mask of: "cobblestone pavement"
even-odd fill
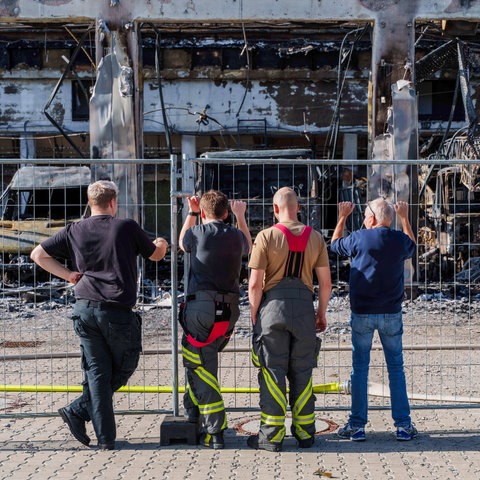
[[[11,417],[0,416],[0,479],[31,480],[138,480],[158,479],[227,480],[281,480],[322,479],[316,472],[323,471],[331,474],[331,478],[361,480],[427,479],[450,480],[480,480],[480,408],[440,408],[433,400],[428,408],[419,399],[413,403],[412,417],[420,433],[419,437],[409,442],[396,442],[389,410],[379,408],[388,405],[388,398],[370,397],[370,421],[367,427],[367,442],[359,443],[338,439],[333,431],[319,432],[313,449],[297,449],[295,440],[290,437],[285,440],[283,452],[277,453],[251,450],[246,444],[245,425],[258,422],[258,395],[224,395],[228,412],[225,450],[213,451],[199,446],[176,443],[160,446],[160,426],[164,416],[139,412],[172,411],[172,395],[115,393],[115,409],[137,413],[117,416],[117,450],[105,451],[84,447],[75,440],[56,412],[58,408],[69,403],[76,393],[6,393],[0,397],[0,413],[10,412]],[[472,351],[459,350],[406,352],[408,387],[415,392],[479,396],[478,364]],[[58,357],[20,361],[13,355],[26,352],[13,350],[2,364],[4,383],[31,385],[79,385],[82,377],[79,358]],[[42,321],[32,316],[32,325],[27,327],[26,320],[13,319],[4,328],[5,338],[37,338],[39,334],[45,335],[44,352],[78,352],[78,344],[67,320],[55,320],[48,311]],[[339,348],[337,353],[331,346],[349,346],[348,323],[343,316],[341,321],[332,321],[330,334],[326,336],[320,368],[314,370],[314,385],[349,379],[351,351]],[[256,369],[252,366],[249,351],[222,354],[221,386],[257,386]],[[170,355],[143,355],[138,370],[132,378],[132,385],[171,385]],[[351,397],[341,394],[319,395],[317,399],[317,421],[327,426],[344,425]],[[153,312],[151,320],[145,313],[144,332],[146,350],[169,346],[169,338],[161,332],[168,332],[168,318],[158,319],[158,312]],[[441,343],[441,334],[450,342],[452,337],[443,325],[432,331],[434,322],[415,323],[407,314],[410,335],[405,344],[424,342],[428,335],[429,342]],[[372,353],[371,381],[387,383],[379,352]],[[236,344],[248,351],[250,328],[246,321],[243,328],[238,328]],[[475,338],[480,329],[469,320],[467,334]],[[462,322],[454,315],[449,328],[459,330]],[[89,435],[95,445],[93,430],[88,424]],[[462,354],[469,355],[467,359],[458,360]],[[468,339],[463,337],[457,343],[466,343]],[[180,386],[184,382],[180,368]]]
[[[283,480],[327,478],[318,476],[318,471],[323,470],[336,479],[480,479],[480,410],[472,409],[413,410],[413,417],[420,432],[419,437],[410,442],[399,442],[395,440],[389,412],[385,410],[372,410],[367,432],[367,442],[359,443],[338,439],[334,432],[318,435],[313,449],[299,450],[294,439],[286,438],[283,452],[277,453],[251,450],[246,444],[246,435],[240,433],[236,427],[251,418],[259,418],[253,413],[229,412],[229,428],[226,434],[226,449],[215,451],[200,447],[183,444],[160,445],[160,425],[163,415],[117,415],[118,443],[115,451],[101,451],[83,446],[76,441],[58,416],[29,418],[0,418],[0,479],[27,479],[82,479],[188,479]],[[324,415],[317,413],[318,419],[342,425],[346,412],[328,411]]]

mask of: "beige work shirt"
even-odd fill
[[[284,234],[277,228],[271,227],[259,232],[252,247],[252,251],[249,263],[249,268],[256,269],[265,270],[264,286],[263,291],[265,292],[269,290],[279,283],[284,277],[285,267],[289,251],[288,241]],[[304,284],[313,292],[313,269],[320,267],[329,267],[329,262],[327,248],[324,240],[320,233],[312,229],[304,255],[304,264],[301,279]],[[300,235],[305,225],[300,222],[289,221],[280,223],[284,225],[295,235]]]

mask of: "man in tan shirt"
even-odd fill
[[[292,433],[297,440],[300,448],[308,448],[314,444],[315,423],[312,381],[312,369],[316,364],[321,341],[315,334],[326,329],[326,310],[331,290],[331,278],[326,245],[320,233],[298,221],[297,216],[300,207],[295,193],[291,188],[283,187],[276,192],[273,199],[274,213],[278,221],[276,225],[261,231],[255,240],[250,261],[249,297],[254,334],[252,357],[254,363],[259,369],[261,420],[259,435],[249,437],[247,443],[252,448],[280,452],[285,434],[285,417],[287,405],[286,382],[288,377],[290,390],[289,401],[292,414]],[[316,313],[313,304],[314,292],[313,281],[313,270],[319,282],[318,307]]]

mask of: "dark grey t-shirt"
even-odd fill
[[[69,225],[56,234],[40,244],[48,254],[54,257],[72,260],[73,268],[84,275],[75,287],[75,297],[81,299],[119,303],[130,307],[135,305],[137,288],[137,255],[141,255],[145,258],[150,257],[155,250],[155,246],[148,236],[135,221],[117,219],[107,215],[96,215]]]
[[[214,290],[235,293],[239,293],[239,280],[241,268],[242,256],[248,255],[249,247],[247,238],[239,229],[220,221],[209,222],[209,223],[195,226],[187,230],[183,239],[183,246],[186,252],[190,254],[190,269],[188,277],[188,285],[187,294],[192,294],[200,290]]]

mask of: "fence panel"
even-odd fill
[[[125,205],[125,209],[137,212],[144,228],[151,233],[168,237],[173,247],[167,258],[158,264],[142,263],[137,307],[143,318],[143,354],[138,368],[126,388],[115,394],[115,407],[118,413],[178,413],[185,380],[179,355],[175,354],[180,334],[176,329],[176,306],[183,293],[183,259],[176,240],[187,194],[218,187],[231,198],[247,201],[247,221],[254,237],[259,230],[273,224],[272,197],[277,188],[290,185],[297,191],[301,204],[300,219],[320,231],[328,243],[336,222],[338,201],[349,200],[356,202],[356,209],[347,227],[351,230],[361,228],[366,201],[371,199],[372,170],[395,170],[389,162],[341,161],[330,164],[315,159],[184,159],[182,172],[195,171],[195,178],[184,181],[183,191],[177,191],[177,163],[173,160],[124,161],[136,166],[143,192],[142,203]],[[480,329],[479,194],[469,172],[472,162],[404,161],[411,168],[408,194],[411,206],[411,220],[418,238],[418,252],[407,280],[404,307],[404,359],[412,408],[477,407],[480,403],[478,344],[476,338]],[[0,416],[52,415],[79,392],[82,379],[78,344],[69,316],[74,301],[72,287],[33,268],[27,257],[33,246],[69,220],[79,219],[86,205],[81,171],[76,177],[72,173],[35,195],[24,191],[20,181],[12,196],[2,197],[1,243],[2,263],[0,342],[1,353],[0,390]],[[318,368],[313,371],[318,410],[338,410],[350,408],[349,383],[351,360],[348,290],[348,261],[331,255],[331,267],[334,286],[327,314],[328,328],[322,336],[323,344]],[[258,411],[257,372],[250,361],[251,331],[247,293],[248,281],[246,267],[242,276],[241,316],[228,348],[221,354],[219,375],[228,411]],[[372,408],[389,409],[388,377],[379,341],[375,339],[370,368],[370,403]],[[11,186],[21,161],[8,160],[1,163],[3,184]],[[65,168],[72,166],[72,161],[29,160],[29,165]],[[138,179],[125,178],[125,186]],[[425,174],[433,166],[435,175]]]
[[[89,161],[88,165],[75,164],[72,160],[37,159],[17,161],[8,159],[2,162],[2,178],[5,189],[1,199],[0,242],[2,282],[1,286],[0,307],[2,319],[0,323],[0,353],[1,357],[0,384],[0,414],[7,416],[51,415],[79,394],[83,377],[81,369],[79,343],[72,326],[71,315],[74,298],[72,286],[50,275],[32,264],[29,255],[34,246],[70,222],[78,221],[86,211],[87,203],[86,189],[92,178],[97,180],[96,168],[99,164],[120,187],[119,210],[137,218],[152,237],[163,236],[170,239],[171,224],[170,220],[171,160],[145,161]],[[143,316],[143,351],[138,368],[125,389],[115,395],[115,409],[126,413],[172,411],[171,271],[170,253],[167,259],[160,262],[139,261],[139,291],[137,309]],[[131,192],[142,186],[143,192],[140,204],[131,200]]]
[[[410,218],[418,240],[418,252],[411,264],[406,263],[404,315],[404,358],[408,389],[412,408],[475,407],[480,404],[480,393],[477,378],[480,371],[476,333],[480,327],[479,309],[480,251],[480,189],[470,173],[478,169],[473,161],[429,160],[382,161],[342,160],[327,164],[324,160],[306,159],[226,158],[195,158],[197,193],[213,188],[222,190],[231,198],[247,201],[247,219],[253,237],[259,230],[274,224],[272,196],[281,186],[290,186],[297,192],[301,205],[299,219],[320,231],[328,244],[336,224],[338,201],[353,201],[355,209],[347,224],[347,230],[352,231],[362,228],[365,203],[381,195],[390,201],[407,200],[410,205]],[[322,336],[323,344],[319,368],[314,370],[318,409],[349,409],[349,385],[351,358],[348,289],[349,261],[330,254],[333,288],[328,310],[328,329]],[[370,404],[372,408],[390,408],[388,376],[379,340],[376,335],[372,351],[369,379]],[[233,342],[234,349],[241,351],[248,350],[250,334],[247,310],[240,320]],[[256,370],[250,365],[247,386],[255,385]],[[231,378],[229,385],[242,385],[240,376]],[[245,404],[255,408],[257,398],[254,394],[255,400]],[[229,404],[242,408],[232,399]],[[244,277],[244,290],[248,285]]]

